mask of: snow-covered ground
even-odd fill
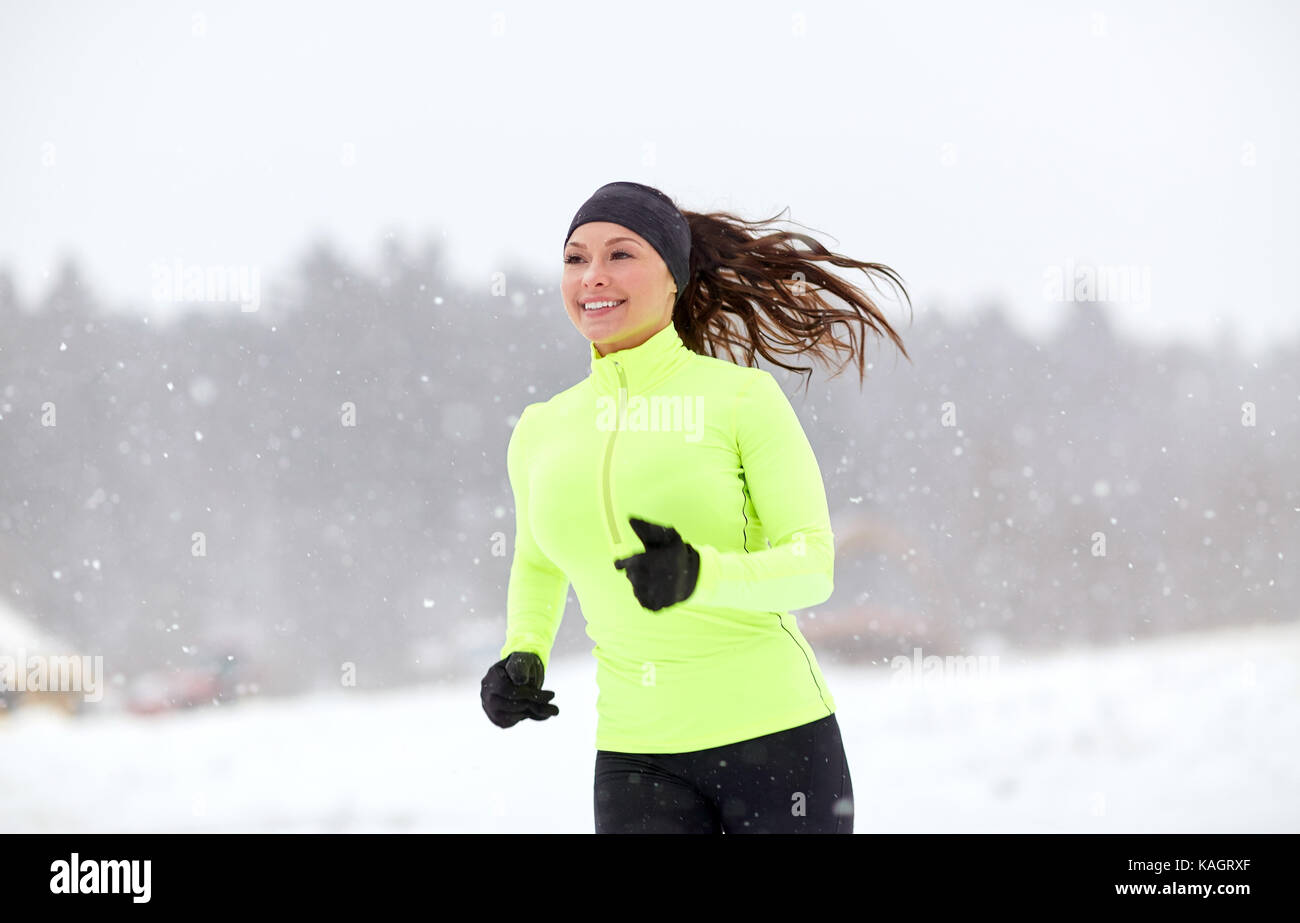
[[[1300,625],[1213,632],[1031,659],[1004,652],[992,672],[971,679],[930,674],[909,682],[901,668],[823,664],[847,748],[856,794],[856,832],[1300,832]],[[560,716],[501,731],[480,710],[477,683],[384,693],[348,692],[296,700],[260,701],[152,718],[107,713],[77,720],[35,707],[0,719],[0,832],[250,831],[591,832],[595,713],[594,662],[588,657],[554,663],[545,686],[555,690]]]

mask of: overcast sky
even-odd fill
[[[458,277],[487,288],[491,271],[522,263],[558,281],[563,235],[578,205],[604,182],[628,178],[660,187],[686,209],[731,208],[752,219],[786,208],[834,250],[894,266],[912,287],[919,317],[936,304],[955,310],[1002,297],[1025,329],[1051,330],[1063,311],[1048,295],[1051,283],[1096,267],[1132,284],[1114,310],[1117,323],[1143,338],[1214,340],[1233,324],[1245,346],[1298,333],[1297,296],[1281,283],[1300,248],[1297,114],[1300,110],[1300,14],[1292,3],[591,3],[63,2],[0,2],[0,265],[11,268],[24,298],[42,292],[63,253],[79,254],[93,288],[115,302],[152,310],[154,264],[257,266],[265,291],[316,237],[325,236],[370,266],[384,232],[445,236]]]

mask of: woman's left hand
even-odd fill
[[[628,517],[632,527],[645,547],[644,552],[614,561],[614,567],[623,570],[632,584],[635,595],[645,608],[656,611],[688,599],[694,591],[698,580],[700,554],[689,544],[684,542],[674,528],[656,524],[634,517]]]

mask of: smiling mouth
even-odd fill
[[[612,300],[603,302],[595,302],[589,303],[595,305],[602,305],[599,307],[592,307],[585,305],[581,305],[584,314],[598,314],[615,309],[625,303],[626,299],[616,301]],[[611,305],[610,301],[614,302]]]

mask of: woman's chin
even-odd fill
[[[617,340],[627,325],[618,319],[607,319],[600,317],[593,318],[583,318],[580,328],[589,340]]]

